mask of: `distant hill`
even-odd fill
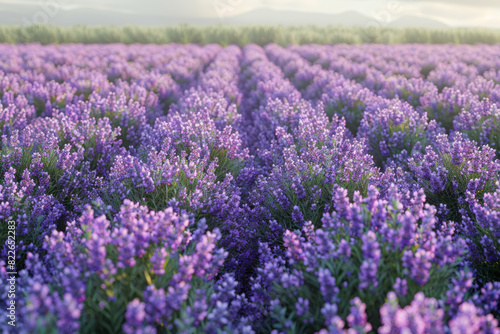
[[[399,28],[410,27],[423,27],[435,29],[449,28],[451,27],[444,23],[443,22],[428,18],[423,17],[411,16],[404,16],[393,21],[388,24],[389,27]]]
[[[364,26],[373,19],[354,11],[350,11],[338,14],[314,13],[290,11],[281,11],[262,8],[231,17],[219,18],[171,17],[167,15],[154,15],[130,13],[111,10],[82,8],[75,8],[70,10],[61,9],[54,15],[48,17],[47,23],[51,25],[71,26],[76,25],[114,25],[121,26],[125,25],[168,26],[183,24],[197,25],[201,26],[218,24],[239,25],[316,25],[320,26],[331,25],[339,25],[348,27],[357,26]],[[0,24],[13,25],[11,24],[25,25],[27,21],[32,22],[35,14],[43,12],[40,6],[30,5],[2,4],[0,8]],[[412,16],[399,18],[390,23],[388,27],[416,27],[443,28],[447,27],[444,23],[431,19]],[[42,14],[35,23],[46,23],[39,20],[46,14]]]
[[[258,9],[234,17],[230,17],[223,19],[223,23],[234,25],[272,24],[273,25],[318,25],[322,26],[327,25],[358,26],[363,26],[372,19],[354,11],[345,12],[340,14],[311,13],[307,12],[281,11],[266,9]]]
[[[78,8],[67,10],[61,9],[53,15],[48,15],[44,13],[41,7],[33,5],[9,5],[0,6],[0,24],[17,24],[24,25],[26,20],[22,18],[28,19],[31,23],[34,19],[39,21],[32,23],[45,23],[52,25],[70,26],[75,25],[153,25],[163,25],[177,25],[183,23],[191,23],[197,19],[174,18],[158,15],[138,14],[102,9]],[[47,22],[42,21],[45,17],[49,17]],[[209,21],[205,23],[211,24]]]
[[[5,25],[23,24],[22,23],[21,19],[22,15],[22,12],[18,9],[13,6],[9,5],[0,5],[0,24]]]

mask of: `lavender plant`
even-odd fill
[[[474,142],[464,137],[461,133],[457,133],[452,139],[442,133],[438,135],[434,147],[427,146],[424,153],[416,152],[408,161],[409,167],[416,183],[425,189],[428,202],[437,206],[444,204],[449,212],[448,217],[456,221],[461,221],[460,209],[465,209],[465,193],[471,189],[480,201],[484,193],[491,191],[499,177],[500,163],[495,157],[495,151],[487,146],[480,147]]]
[[[161,210],[171,205],[194,213],[198,220],[205,217],[211,222],[226,217],[231,211],[239,206],[239,190],[235,186],[233,181],[242,167],[248,152],[240,147],[241,143],[236,132],[232,133],[230,125],[221,131],[217,129],[214,122],[206,112],[173,115],[168,122],[157,122],[154,128],[145,128],[141,141],[145,144],[137,157],[132,155],[118,156],[111,168],[109,188],[106,194],[107,201],[115,207],[125,198],[141,202],[156,210]]]
[[[470,252],[470,256],[467,260],[470,267],[476,270],[476,279],[482,287],[489,282],[500,282],[500,227],[499,223],[500,213],[499,199],[500,193],[500,182],[495,183],[496,191],[484,194],[480,189],[478,195],[473,187],[466,192],[466,198],[469,210],[462,210],[464,219],[462,224],[468,247]],[[496,310],[498,316],[500,310]]]
[[[384,304],[388,293],[394,290],[399,298],[398,305],[405,307],[421,294],[443,300],[445,310],[454,307],[455,300],[449,300],[450,289],[454,289],[457,270],[466,242],[460,239],[455,240],[453,222],[440,225],[436,217],[436,208],[424,204],[425,198],[421,193],[413,194],[413,205],[404,209],[400,201],[403,196],[394,189],[388,200],[380,199],[376,188],[371,187],[366,198],[356,192],[352,203],[347,196],[347,190],[339,187],[335,190],[332,213],[325,213],[320,227],[315,230],[311,222],[304,224],[301,230],[286,231],[283,240],[284,251],[274,250],[265,245],[261,251],[261,266],[252,288],[254,292],[251,302],[262,309],[262,331],[276,330],[295,333],[317,331],[327,326],[330,331],[341,330],[345,326],[361,332],[367,332],[378,329],[385,321],[385,317],[380,318],[379,310]]]
[[[0,224],[0,292],[9,297],[11,272],[16,272],[16,331],[23,333],[316,333],[475,332],[498,333],[500,289],[499,263],[499,142],[497,106],[500,99],[498,45],[325,45],[259,46],[174,44],[162,45],[38,45],[0,45],[0,219],[16,223]],[[161,40],[190,38],[175,29]],[[256,31],[261,44],[268,39],[266,29]],[[11,297],[0,302],[4,320]],[[1,332],[11,332],[13,327],[2,321]],[[304,34],[294,30],[298,42]],[[17,239],[12,246],[13,228]]]
[[[417,112],[407,103],[396,100],[388,103],[387,107],[378,108],[372,112],[365,112],[358,133],[358,137],[362,138],[366,138],[369,145],[369,151],[373,156],[375,163],[381,167],[385,167],[387,163],[405,164],[405,161],[414,148],[425,147],[427,143],[426,132],[428,124],[426,115],[421,115]]]
[[[179,216],[170,208],[160,212],[154,212],[126,200],[113,222],[108,221],[104,215],[98,216],[88,207],[81,218],[69,224],[66,233],[54,231],[46,240],[44,248],[51,253],[51,258],[44,262],[30,253],[27,268],[20,273],[20,295],[25,296],[18,301],[22,314],[20,326],[22,332],[52,331],[92,333],[182,332],[189,328],[197,332],[216,333],[220,328],[242,333],[253,333],[243,319],[234,318],[247,301],[243,296],[236,296],[234,290],[237,284],[230,275],[224,275],[215,285],[209,280],[215,277],[227,254],[221,249],[215,249],[215,244],[220,237],[219,231],[205,232],[206,225],[192,232],[187,227],[192,224],[186,216]]]
[[[478,101],[478,97],[470,92],[469,91],[463,92],[457,89],[450,88],[446,88],[439,94],[435,91],[430,92],[421,97],[420,101],[422,110],[426,112],[430,120],[435,120],[441,124],[449,133],[452,130],[454,118],[464,110],[462,109],[469,110],[472,104]]]
[[[296,228],[301,226],[305,221],[312,220],[317,227],[323,214],[331,208],[331,199],[335,185],[339,185],[348,189],[351,197],[355,190],[366,193],[370,177],[377,172],[373,165],[371,157],[364,153],[365,149],[363,142],[349,140],[345,135],[345,122],[337,117],[330,123],[326,122],[326,114],[314,116],[314,109],[303,109],[299,115],[298,126],[289,133],[283,128],[277,128],[276,133],[276,139],[269,150],[262,153],[268,164],[273,166],[268,176],[259,178],[255,189],[251,195],[250,200],[255,205],[261,205],[269,210],[269,219],[276,219],[280,225],[286,228]]]
[[[456,117],[454,121],[454,130],[463,133],[472,140],[481,145],[487,145],[495,150],[496,150],[496,157],[500,159],[500,113],[496,105],[491,103],[487,100],[482,100],[484,101],[474,103],[469,110],[465,110]]]

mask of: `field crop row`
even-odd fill
[[[0,126],[2,131],[0,178],[1,258],[2,294],[8,296],[14,285],[8,280],[15,271],[15,330],[22,333],[422,333],[500,333],[500,109],[500,46],[372,45],[235,46],[203,45],[5,45],[0,45]],[[10,319],[10,297],[1,300],[2,319]],[[14,328],[5,320],[0,326],[7,333]]]

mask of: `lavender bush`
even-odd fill
[[[3,332],[38,333],[424,333],[499,333],[500,267],[500,240],[499,81],[498,45],[294,45],[183,45],[0,45],[0,219],[0,264],[1,316],[12,320],[9,278],[16,276],[15,328],[4,320],[0,326]]]
[[[370,188],[368,197],[363,198],[356,192],[353,204],[349,201],[346,189],[337,188],[333,199],[334,211],[323,216],[321,228],[315,229],[311,222],[305,224],[302,229],[294,232],[287,230],[283,238],[284,250],[272,256],[273,252],[265,243],[261,247],[261,267],[254,282],[252,302],[262,309],[263,321],[262,331],[274,330],[297,333],[317,331],[325,327],[334,332],[341,330],[344,326],[356,331],[367,332],[387,322],[384,303],[389,292],[398,296],[399,301],[394,301],[390,308],[405,307],[416,307],[416,303],[423,302],[421,296],[436,298],[421,307],[418,312],[425,312],[443,327],[443,322],[455,315],[456,309],[460,309],[470,285],[468,274],[462,273],[458,276],[458,266],[466,241],[454,237],[454,223],[438,224],[435,207],[424,205],[425,196],[415,192],[412,206],[405,210],[400,201],[402,195],[394,191],[389,200],[380,199],[376,188]],[[398,322],[393,328],[405,325]],[[432,322],[424,325],[432,329]],[[490,306],[497,307],[496,300]]]

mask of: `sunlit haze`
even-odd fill
[[[251,24],[272,23],[274,14],[278,24],[313,24],[318,22],[327,23],[316,19],[315,15],[340,14],[353,15],[352,25],[378,24],[382,26],[397,22],[397,25],[415,25],[427,27],[477,27],[500,28],[500,1],[491,0],[465,1],[440,0],[434,1],[406,0],[393,1],[381,0],[209,0],[185,0],[181,1],[167,0],[54,0],[35,1],[23,0],[0,0],[0,21],[4,24],[19,24],[40,23],[69,25],[76,24],[96,24],[100,25],[115,24],[161,24],[168,25],[181,23],[200,24],[226,23],[231,24]],[[338,15],[332,15],[332,24],[346,24],[341,20],[337,20]]]

